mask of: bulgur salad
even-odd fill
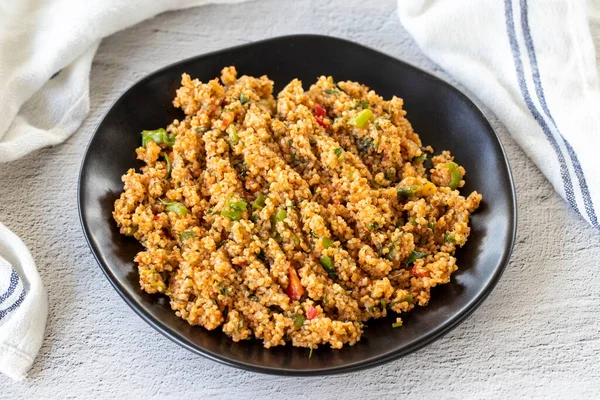
[[[457,190],[463,186],[465,171],[446,150],[434,156],[432,147],[424,147],[405,115],[402,98],[394,97],[387,101],[364,85],[356,82],[335,82],[332,77],[320,76],[307,92],[296,78],[274,97],[272,81],[267,77],[240,76],[232,65],[223,69],[220,77],[204,83],[185,74],[172,105],[182,109],[186,116],[164,128],[142,132],[137,157],[145,164],[138,173],[132,168],[123,176],[124,190],[115,203],[113,215],[122,234],[135,237],[145,248],[134,258],[138,266],[141,288],[148,293],[167,295],[177,316],[209,330],[219,328],[234,341],[259,338],[267,348],[286,344],[313,349],[325,343],[336,349],[359,341],[368,320],[394,314],[393,328],[402,325],[401,315],[429,302],[431,288],[448,282],[457,268],[454,251],[465,244],[470,233],[469,217],[478,207],[482,196],[475,191],[465,197]]]

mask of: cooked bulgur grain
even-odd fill
[[[115,203],[114,217],[122,234],[133,236],[146,248],[136,256],[142,290],[169,295],[171,306],[179,317],[210,330],[220,327],[235,341],[250,338],[262,339],[266,348],[287,343],[311,349],[326,343],[335,349],[359,341],[365,320],[384,317],[390,312],[401,314],[428,303],[432,286],[447,283],[457,267],[454,251],[465,244],[470,233],[469,216],[478,206],[482,196],[475,191],[465,198],[456,189],[463,186],[465,171],[446,150],[431,159],[432,167],[428,172],[424,164],[432,147],[424,147],[405,116],[402,99],[394,97],[388,102],[364,85],[354,82],[334,82],[332,77],[321,77],[305,92],[299,80],[292,80],[274,99],[272,82],[266,77],[238,77],[235,67],[223,68],[222,78],[203,83],[184,74],[173,104],[183,110],[186,116],[163,129],[142,132],[143,146],[136,150],[138,158],[146,163],[139,174],[132,168],[123,177],[124,191]],[[402,326],[402,320],[397,316],[394,327]]]

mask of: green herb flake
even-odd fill
[[[323,237],[322,241],[325,249],[330,248],[333,244],[333,242],[327,237]]]
[[[393,328],[398,328],[402,326],[402,322],[397,322],[393,324],[392,325]]]
[[[374,222],[370,224],[369,224],[367,228],[368,228],[369,231],[375,230],[379,228],[380,224],[378,222]]]
[[[387,307],[387,300],[384,298],[383,297],[380,301],[380,306],[381,304],[382,309],[386,309]]]
[[[434,234],[435,232],[435,228],[436,230],[435,223],[430,221],[429,223],[428,221],[428,227]]]
[[[374,140],[373,138],[368,137],[357,142],[357,149],[360,155],[361,154],[365,154],[373,144]]]
[[[334,95],[338,96],[340,93],[340,92],[334,89],[326,89],[325,88],[324,93],[332,95]]]
[[[423,258],[427,256],[427,253],[416,251],[412,251],[411,253],[406,260],[405,263],[409,265],[414,263],[417,259],[419,259]]]
[[[392,261],[394,258],[396,254],[396,247],[393,242],[392,244],[389,245],[388,250],[389,250],[385,257],[390,261]]]
[[[196,237],[196,234],[188,230],[177,234],[180,240],[183,241],[192,238]]]
[[[309,357],[307,358],[311,359],[313,353],[313,349],[312,345],[310,346]]]
[[[444,235],[444,241],[447,243],[453,243],[457,241],[453,235]]]
[[[355,105],[349,109],[351,110],[358,109],[358,108],[367,109],[370,105],[368,101],[364,100],[355,100]]]
[[[250,101],[249,97],[246,96],[245,93],[242,92],[239,99],[241,104],[243,105]]]
[[[398,199],[407,199],[407,198],[415,196],[415,191],[420,187],[417,185],[411,185],[413,186],[405,187],[400,187],[400,185],[397,189],[397,195]]]

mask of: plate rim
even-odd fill
[[[430,73],[410,63],[363,44],[350,40],[327,35],[315,34],[294,34],[267,38],[196,55],[169,64],[153,71],[137,80],[124,90],[109,106],[99,120],[86,146],[80,166],[77,183],[77,204],[80,223],[86,241],[96,262],[112,286],[129,307],[151,327],[178,345],[196,354],[228,366],[254,372],[272,375],[297,376],[320,376],[353,372],[381,365],[417,351],[445,335],[467,319],[487,298],[496,286],[508,265],[514,248],[517,234],[518,208],[515,184],[510,164],[503,145],[496,131],[479,106],[468,96],[459,89],[445,80]],[[413,343],[408,343],[404,349],[391,350],[383,355],[370,357],[356,362],[330,367],[320,367],[302,370],[285,367],[267,367],[229,358],[203,348],[189,344],[187,340],[162,321],[146,312],[143,307],[127,295],[124,286],[119,283],[111,269],[100,257],[101,250],[97,248],[91,239],[88,224],[83,215],[82,204],[82,185],[90,153],[91,146],[105,120],[116,104],[134,88],[158,74],[182,64],[214,56],[220,53],[275,41],[295,40],[298,39],[313,39],[335,41],[364,48],[390,60],[403,65],[437,82],[459,96],[470,109],[488,125],[498,146],[507,170],[507,177],[510,184],[510,213],[507,217],[510,237],[502,257],[498,260],[498,266],[492,275],[487,285],[483,287],[480,294],[469,301],[457,315],[441,324]]]

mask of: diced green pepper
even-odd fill
[[[240,96],[240,101],[242,105],[246,104],[250,99],[243,93],[241,93]]]
[[[449,168],[451,176],[451,180],[448,186],[452,189],[456,189],[460,183],[461,179],[460,170],[459,172],[458,165],[453,162],[449,162],[445,165]]]
[[[154,130],[146,130],[142,131],[142,146],[145,147],[149,142],[153,141],[158,144],[165,144],[171,146],[175,143],[175,134],[168,134],[166,130],[162,128]]]
[[[287,215],[287,212],[283,209],[278,209],[275,214],[275,220],[276,222],[280,222],[284,221]]]
[[[172,168],[170,159],[167,153],[163,153],[163,156],[166,162],[167,166],[167,172],[164,178],[165,179],[169,179],[169,178],[171,174],[171,170]]]
[[[320,261],[323,267],[327,272],[330,278],[335,280],[336,278],[337,280],[337,275],[331,259],[329,256],[324,256],[320,258]]]
[[[182,204],[178,202],[170,201],[164,202],[166,201],[162,201],[165,206],[165,209],[168,211],[173,212],[181,216],[186,216],[188,212],[188,209]]]
[[[241,200],[233,202],[231,200],[232,195],[230,195],[227,201],[225,206],[221,212],[221,215],[230,218],[231,220],[238,221],[240,220],[245,210],[247,205],[245,201]]]
[[[369,109],[364,109],[358,113],[351,119],[350,123],[358,127],[359,128],[364,128],[366,125],[368,121],[372,119],[374,115],[372,111]]]
[[[398,328],[402,326],[402,322],[398,322],[393,324],[392,325],[393,328]]]
[[[259,193],[256,198],[252,203],[252,207],[256,209],[261,210],[265,205],[265,201],[267,197],[267,196],[262,193]]]
[[[302,315],[298,315],[300,314],[292,316],[293,322],[294,320],[294,327],[296,330],[301,328],[303,325],[305,321],[305,317]]]
[[[125,236],[132,236],[138,231],[139,227],[137,226],[130,226],[126,233],[125,232]]]
[[[239,137],[237,133],[237,130],[232,125],[232,134],[230,137],[230,144],[235,145],[239,143]]]

